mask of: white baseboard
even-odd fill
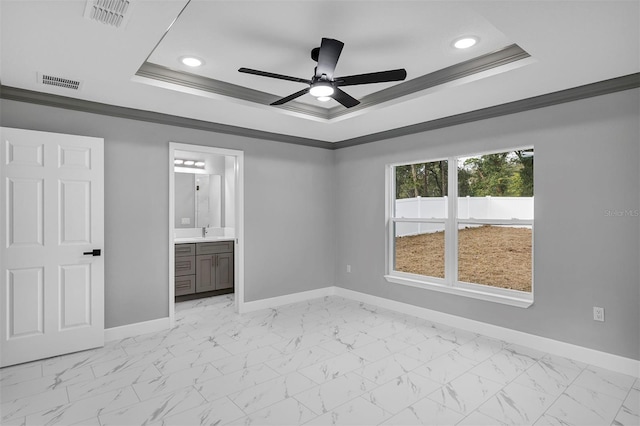
[[[239,306],[240,313],[245,313],[263,309],[273,308],[279,306],[308,300],[333,295],[335,294],[335,287],[332,286],[323,288],[296,293],[248,302],[245,302]]]
[[[469,331],[493,338],[516,344],[533,348],[549,353],[636,377],[640,377],[640,361],[556,340],[473,320],[420,307],[339,287],[334,287],[334,294],[339,296],[411,315],[434,322]]]
[[[122,326],[105,329],[104,332],[105,342],[122,339],[135,336],[142,334],[150,333],[168,330],[170,327],[170,319],[167,317],[148,321],[130,324]]]

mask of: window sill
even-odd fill
[[[451,294],[487,301],[523,308],[529,308],[533,303],[533,295],[508,295],[498,294],[491,292],[459,287],[453,287],[448,285],[435,283],[411,278],[394,275],[385,275],[384,277],[388,282],[441,292]]]

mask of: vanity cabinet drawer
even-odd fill
[[[194,275],[196,272],[195,260],[195,256],[188,256],[184,257],[175,257],[175,276]]]
[[[196,254],[199,255],[211,254],[224,253],[228,253],[233,252],[234,245],[234,241],[225,241],[221,242],[216,242],[198,243],[196,247]]]
[[[196,244],[175,244],[175,257],[186,256],[194,256],[196,253]]]
[[[196,284],[195,275],[190,275],[186,276],[175,277],[175,296],[180,296],[195,293]]]

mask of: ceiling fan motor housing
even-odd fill
[[[320,47],[317,47],[311,50],[311,57],[313,61],[317,62],[319,57],[319,55]]]

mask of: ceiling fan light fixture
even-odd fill
[[[309,93],[313,96],[318,98],[323,97],[327,97],[331,96],[334,92],[333,87],[328,83],[324,83],[316,83],[310,87]]]
[[[204,61],[203,60],[196,57],[190,56],[184,56],[180,58],[180,62],[185,65],[191,67],[198,67],[202,65],[203,65]]]
[[[310,94],[315,97],[321,102],[327,101],[329,96],[346,108],[356,107],[361,102],[339,88],[343,86],[348,86],[377,83],[401,81],[406,79],[407,73],[405,69],[398,69],[339,77],[334,79],[333,75],[344,44],[338,40],[326,38],[322,38],[321,46],[313,49],[311,55],[313,60],[317,62],[314,72],[314,76],[309,80],[296,77],[257,70],[243,67],[238,69],[239,72],[283,80],[307,84],[305,88],[285,97],[273,101],[268,105],[279,106],[298,98],[306,94]]]
[[[469,48],[473,46],[478,43],[478,38],[474,36],[465,36],[460,38],[459,38],[454,41],[453,46],[458,49],[465,49]]]

